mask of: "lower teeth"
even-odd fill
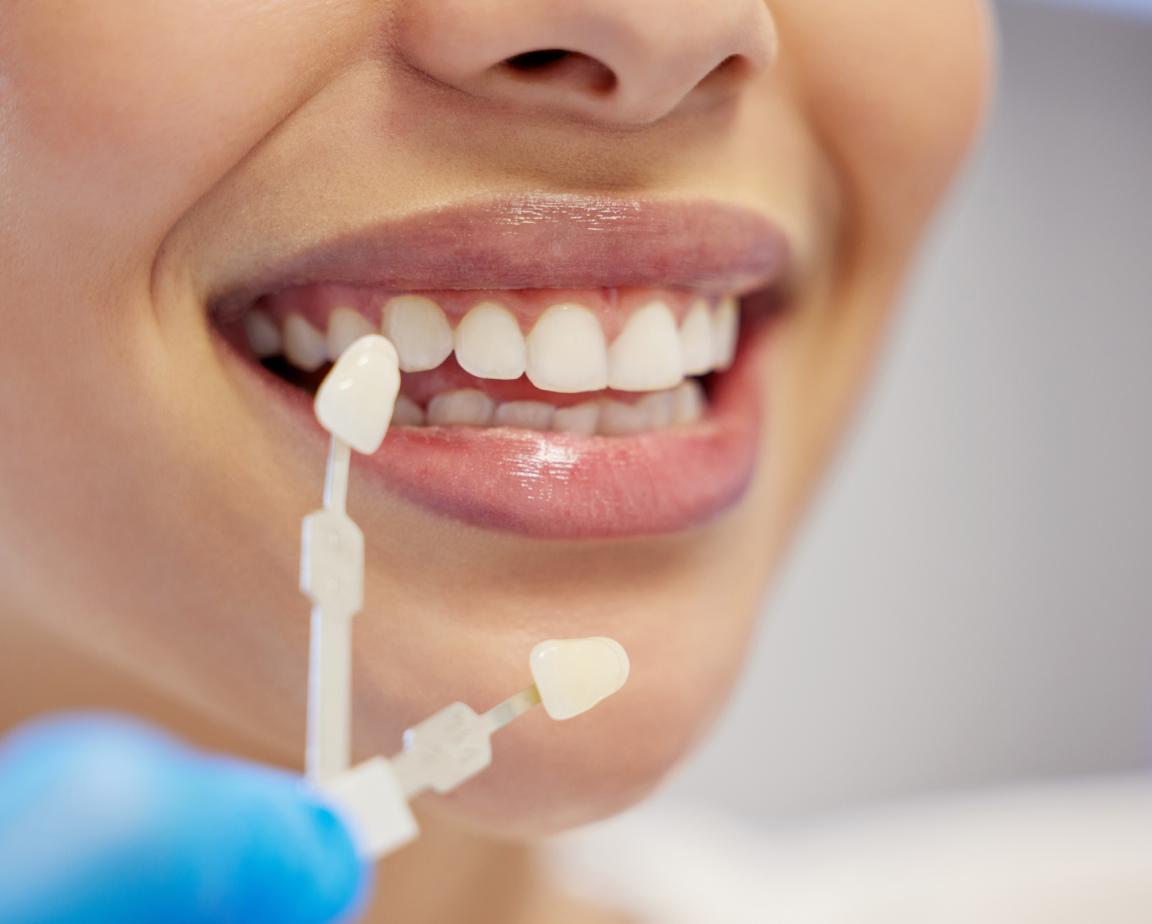
[[[533,401],[498,402],[482,392],[474,389],[453,390],[436,395],[424,409],[406,396],[398,396],[391,425],[409,427],[432,426],[512,427],[543,432],[562,432],[581,435],[625,436],[696,423],[703,415],[706,403],[703,390],[697,381],[690,379],[674,389],[649,393],[632,404],[606,398],[590,400],[577,405],[559,408],[545,402]]]

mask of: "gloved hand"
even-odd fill
[[[303,924],[345,920],[357,910],[368,890],[370,871],[359,862],[352,839],[343,822],[292,774],[229,758],[200,753],[141,723],[107,714],[81,714],[36,721],[20,728],[0,744],[0,924]]]

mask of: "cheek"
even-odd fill
[[[988,10],[982,0],[937,0],[928,4],[912,0],[863,0],[851,4],[781,0],[779,15],[783,48],[792,50],[787,66],[796,69],[804,86],[810,117],[837,164],[856,228],[866,224],[869,233],[891,237],[893,246],[904,247],[914,240],[978,130],[989,91],[991,32]]]
[[[795,94],[827,160],[834,197],[835,232],[828,234],[828,257],[808,279],[794,309],[781,326],[774,352],[773,385],[770,390],[766,508],[776,511],[786,525],[773,535],[787,537],[799,517],[861,391],[889,317],[902,278],[929,217],[978,131],[989,88],[991,32],[986,7],[975,0],[862,0],[849,4],[825,0],[776,0],[771,5],[781,33],[781,72],[797,89]]]
[[[317,64],[346,17],[341,11],[346,4],[313,9],[314,4],[279,4],[273,10],[241,0],[224,0],[211,4],[45,0],[35,3],[8,3],[0,7],[0,63],[9,118],[2,123],[5,148],[22,163],[22,183],[33,185],[39,210],[58,204],[57,218],[116,230],[122,253],[124,228],[153,235],[150,245],[196,198],[300,102],[320,75]]]

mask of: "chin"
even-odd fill
[[[399,752],[404,730],[456,700],[482,713],[532,683],[527,654],[542,639],[610,636],[626,649],[632,667],[623,687],[585,713],[557,722],[539,706],[492,734],[492,765],[448,795],[424,794],[417,805],[437,818],[487,835],[517,839],[541,836],[613,815],[647,796],[696,745],[723,704],[740,669],[755,620],[762,573],[740,560],[738,567],[747,574],[742,584],[723,568],[706,567],[727,531],[740,532],[738,519],[670,539],[617,543],[610,552],[597,543],[573,543],[545,550],[516,536],[503,540],[556,591],[529,595],[518,585],[501,593],[500,581],[465,576],[440,588],[441,602],[430,601],[419,580],[404,585],[392,573],[369,582],[365,612],[356,618],[355,759]]]
[[[638,669],[619,692],[583,715],[559,723],[538,708],[493,736],[493,766],[448,795],[421,797],[417,806],[440,819],[483,835],[508,839],[529,840],[602,819],[629,808],[653,792],[699,739],[728,690],[734,670],[721,677],[696,680],[669,676],[652,664],[641,647],[634,661]]]

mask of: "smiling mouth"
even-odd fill
[[[476,525],[547,538],[604,538],[666,533],[698,525],[737,501],[752,477],[759,427],[759,390],[750,354],[759,350],[777,310],[787,251],[781,234],[752,212],[713,204],[620,203],[562,197],[440,212],[347,237],[283,260],[213,299],[213,321],[248,374],[281,382],[271,392],[309,414],[308,401],[334,359],[363,334],[382,333],[394,343],[401,361],[402,384],[388,437],[379,454],[364,461],[373,478],[427,509]]]
[[[396,346],[404,376],[392,426],[507,426],[536,431],[619,437],[698,422],[707,403],[701,377],[732,366],[738,337],[738,303],[734,296],[715,298],[670,291],[616,289],[575,291],[536,290],[394,293],[367,287],[313,285],[296,287],[259,299],[241,318],[248,349],[271,370],[305,390],[314,391],[319,374],[361,335],[382,332]],[[618,328],[611,337],[605,328],[611,323]]]

